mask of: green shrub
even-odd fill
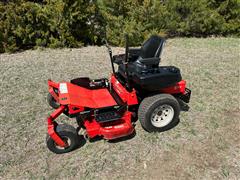
[[[138,45],[144,39],[153,33],[170,36],[198,36],[223,35],[235,35],[239,36],[240,26],[240,6],[240,0],[224,0],[220,1],[214,0],[210,1],[206,0],[167,0],[163,1],[153,0],[132,0],[134,1],[127,0],[122,3],[122,1],[114,0],[99,0],[98,2],[102,14],[106,23],[106,31],[112,43],[118,45],[118,44],[123,45],[123,34],[128,32],[132,38],[135,45]]]
[[[170,17],[169,22],[174,21],[173,26],[167,28],[171,30],[170,32],[169,30],[170,35],[175,35],[175,34],[179,35],[194,36],[204,36],[208,35],[221,34],[222,30],[222,25],[224,22],[224,18],[220,16],[217,12],[213,10],[208,7],[208,1],[206,0],[191,0],[187,1],[181,0],[182,1],[169,0],[166,4],[166,8],[169,9],[169,14],[168,16]]]
[[[0,4],[0,11],[1,15],[0,20],[0,36],[1,40],[0,44],[1,52],[10,52],[31,47],[39,46],[56,48],[54,47],[79,47],[84,44],[88,43],[91,44],[99,42],[98,30],[100,26],[97,26],[97,22],[95,22],[96,10],[97,12],[96,4],[91,1],[79,0],[72,1],[70,0],[48,0],[43,3],[39,3],[27,1],[22,1],[3,3]]]
[[[224,22],[222,25],[223,30],[222,33],[224,35],[233,35],[240,36],[240,1],[238,0],[221,0],[223,1],[215,0],[211,0],[209,4],[210,7],[215,11],[223,18],[224,18]]]
[[[159,20],[159,15],[163,15],[165,10],[161,3],[157,1],[154,4],[152,1],[128,0],[124,1],[124,2],[116,0],[102,0],[98,2],[99,6],[105,22],[106,22],[106,33],[108,38],[112,44],[117,45],[124,45],[124,34],[128,32],[130,42],[134,43],[131,45],[138,45],[152,33],[156,34],[165,33],[165,23]]]
[[[138,45],[152,34],[158,34],[164,36],[208,36],[212,35],[217,36],[240,36],[240,0],[161,0],[126,0],[122,1],[116,0],[6,0],[0,2],[0,52],[13,52],[18,50],[41,46],[54,48],[59,47],[79,47],[83,45],[100,44],[105,35],[113,45],[124,45],[124,34],[128,32],[130,39],[131,45]]]

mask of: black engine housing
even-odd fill
[[[162,67],[152,68],[154,69],[149,69],[146,71],[136,72],[138,71],[130,71],[129,74],[129,79],[132,87],[133,87],[138,90],[151,91],[157,91],[163,88],[165,88],[173,85],[182,80],[181,74],[179,68],[172,66],[160,66]],[[118,73],[124,78],[122,79],[126,79],[125,67],[120,65],[118,71]]]

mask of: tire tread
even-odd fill
[[[158,94],[156,95],[150,96],[145,98],[141,103],[138,110],[138,118],[141,124],[144,129],[150,132],[156,131],[151,128],[146,124],[147,122],[146,117],[145,117],[147,113],[149,110],[149,108],[159,101],[160,101],[164,99],[170,99],[175,102],[178,106],[177,107],[177,111],[181,111],[180,110],[179,104],[175,97],[169,94]],[[179,113],[179,112],[176,112],[178,117]],[[162,131],[160,128],[158,131]]]

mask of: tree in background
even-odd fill
[[[0,14],[1,12],[0,21],[0,52],[9,51],[14,51],[36,46],[49,47],[79,47],[84,44],[91,44],[100,43],[98,31],[101,27],[98,22],[98,9],[95,2],[91,0],[88,1],[84,0],[54,0],[34,1],[18,0],[16,1],[0,2]]]
[[[164,17],[165,12],[167,11],[163,8],[163,4],[159,1],[143,0],[128,0],[124,1],[112,0],[99,0],[98,3],[101,12],[106,23],[106,33],[112,44],[117,45],[124,45],[124,34],[128,33],[130,41],[136,45],[142,42],[150,34],[159,34],[164,33],[166,24],[167,22],[161,21],[159,17]]]
[[[209,5],[212,9],[216,11],[223,19],[224,17],[224,22],[222,26],[223,29],[222,34],[225,35],[234,34],[238,36],[240,36],[240,1],[238,0],[210,0]]]
[[[178,36],[193,36],[197,37],[216,36],[240,36],[240,0],[126,0],[122,1],[116,0],[2,0],[0,3],[0,52],[13,52],[18,50],[41,46],[42,47],[79,47],[83,45],[101,44],[101,40],[107,36],[108,40],[114,45],[124,45],[124,34],[129,33],[131,45],[138,45],[151,35],[156,34],[163,36],[173,37]]]
[[[135,45],[141,42],[151,34],[157,34],[171,36],[191,36],[204,37],[212,35],[239,35],[240,3],[238,0],[222,0],[221,2],[213,0],[212,1],[204,0],[164,0],[160,1],[156,0],[142,0],[124,1],[124,3],[117,0],[99,0],[98,2],[106,24],[106,31],[113,44],[119,44],[123,45],[123,34],[127,31],[135,44]]]
[[[169,11],[168,17],[169,19],[169,23],[174,22],[172,26],[167,28],[170,30],[168,33],[173,36],[177,35],[192,36],[206,36],[210,35],[219,34],[222,32],[222,23],[224,23],[224,18],[220,16],[217,12],[208,7],[208,0],[190,0],[186,1],[186,0],[177,1],[173,0],[170,0],[166,2],[166,7]]]

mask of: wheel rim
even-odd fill
[[[60,150],[64,150],[70,147],[71,143],[71,139],[68,137],[64,136],[60,138],[62,138],[62,140],[68,145],[66,147],[62,147],[57,144],[54,142],[55,147]]]
[[[169,105],[165,104],[160,106],[154,110],[152,115],[151,118],[151,122],[153,126],[158,127],[158,128],[163,127],[169,124],[172,120],[174,116],[174,109]]]

